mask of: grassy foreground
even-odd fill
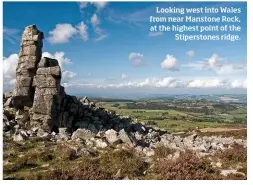
[[[155,154],[152,158],[152,162],[147,162],[144,156],[133,149],[125,147],[124,149],[113,146],[103,149],[98,152],[88,148],[89,156],[85,150],[84,152],[82,143],[68,142],[54,144],[46,140],[40,140],[28,141],[20,143],[16,143],[5,140],[4,159],[4,179],[96,179],[184,179],[246,179],[246,176],[239,174],[232,174],[225,176],[220,174],[220,169],[234,169],[247,175],[247,149],[236,145],[232,148],[225,151],[219,151],[215,156],[207,156],[203,158],[199,158],[194,154],[190,152],[181,153],[180,157],[175,160],[172,160],[167,156],[174,155],[175,151],[163,147],[159,147],[155,150]],[[215,163],[221,163],[221,166],[216,166]]]

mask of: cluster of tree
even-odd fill
[[[232,111],[237,109],[237,106],[233,105],[234,104],[224,103],[216,103],[218,104],[214,104],[213,106],[215,109],[219,109],[223,111]]]
[[[209,108],[205,106],[201,107],[195,107],[177,106],[172,106],[165,103],[149,102],[145,103],[127,103],[126,106],[127,109],[138,109],[155,110],[174,110],[186,112],[202,113],[207,114],[212,114],[214,110]]]
[[[174,110],[186,112],[201,113],[203,113],[207,115],[209,114],[213,114],[215,110],[216,111],[226,112],[232,111],[238,109],[238,108],[236,105],[227,103],[222,103],[224,102],[219,103],[201,104],[192,103],[188,103],[181,101],[180,103],[178,102],[174,104],[161,102],[154,102],[136,103],[134,102],[128,103],[127,102],[125,108],[130,109],[138,109],[157,110]],[[116,106],[120,106],[117,104],[113,105]]]

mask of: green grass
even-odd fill
[[[235,126],[234,124],[224,123],[220,123],[208,121],[194,121],[194,119],[201,119],[199,118],[207,119],[214,118],[218,120],[221,119],[228,122],[232,122],[234,118],[238,116],[242,117],[245,116],[244,110],[238,111],[232,114],[234,115],[228,114],[222,114],[218,111],[213,115],[206,115],[202,113],[183,112],[174,110],[156,110],[134,109],[128,109],[113,107],[111,106],[116,102],[111,103],[105,102],[107,103],[103,103],[103,107],[109,110],[115,111],[119,115],[129,116],[134,119],[136,119],[140,122],[147,124],[150,121],[155,121],[156,125],[160,128],[171,132],[192,131],[198,127],[199,129],[206,128],[226,127]],[[120,104],[121,107],[124,104]]]
[[[198,126],[198,129],[213,127],[218,127],[225,126],[225,124],[216,123],[208,122],[189,122],[181,120],[160,120],[162,121],[158,121],[158,127],[161,128],[162,128],[171,132],[191,131],[196,129]]]

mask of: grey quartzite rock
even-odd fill
[[[21,49],[19,55],[19,59],[18,64],[16,70],[16,81],[14,90],[12,95],[13,99],[13,103],[14,107],[19,108],[24,108],[22,107],[27,106],[31,107],[33,103],[33,99],[34,89],[32,86],[34,76],[36,75],[37,65],[39,62],[42,55],[42,39],[44,38],[43,33],[38,30],[36,26],[37,25],[32,25],[26,27],[23,33],[21,41]]]

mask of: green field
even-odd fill
[[[211,113],[195,112],[190,110],[184,111],[175,110],[167,109],[155,110],[145,109],[146,102],[136,102],[136,104],[143,104],[144,106],[140,109],[137,108],[131,109],[127,107],[127,104],[132,102],[117,102],[100,102],[100,105],[110,111],[123,116],[128,116],[139,122],[143,124],[150,125],[172,132],[185,132],[205,128],[228,127],[244,127],[246,126],[245,122],[247,113],[246,106],[242,105],[236,105],[234,110],[223,110],[222,108],[212,109]],[[155,105],[155,109],[159,109],[159,104],[164,104],[164,102],[159,101],[151,101]],[[211,107],[212,103],[206,105]],[[186,106],[194,106],[191,104]],[[182,105],[180,104],[180,105],[182,109]],[[198,108],[198,105],[195,107]]]

